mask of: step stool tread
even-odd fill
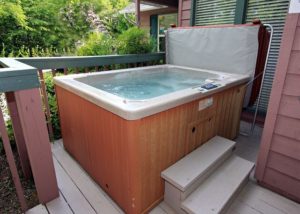
[[[185,191],[189,184],[190,184],[198,178],[205,174],[211,166],[219,160],[227,153],[233,149],[235,145],[235,142],[219,136],[215,136],[206,143],[183,158],[176,163],[165,170],[160,174],[164,179],[182,191]]]
[[[245,180],[253,168],[255,164],[251,162],[234,155],[233,155],[202,183],[191,195],[182,202],[182,208],[189,213],[198,213],[213,214],[220,213],[227,203],[232,197],[236,192]]]

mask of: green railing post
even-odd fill
[[[158,15],[151,15],[150,18],[150,34],[156,41],[158,38]]]
[[[248,3],[248,0],[237,0],[236,3],[236,8],[235,13],[234,24],[244,24],[246,19],[246,15]]]
[[[192,0],[191,2],[191,6],[190,21],[190,26],[195,26],[195,22],[196,10],[196,6],[197,0]]]

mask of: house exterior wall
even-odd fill
[[[178,25],[181,26],[190,26],[191,9],[192,5],[192,0],[179,0],[178,19]]]
[[[256,177],[259,183],[294,200],[300,202],[300,113],[300,50],[300,14],[289,14],[286,20],[275,77],[271,94],[268,111],[262,138],[259,156],[257,162]]]
[[[167,14],[172,13],[177,13],[178,11],[178,9],[176,8],[169,7],[167,8],[163,8],[163,9],[147,11],[141,12],[141,28],[148,29],[150,28],[150,16],[153,15]]]

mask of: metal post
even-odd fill
[[[264,24],[265,27],[269,27],[271,32],[270,33],[270,40],[268,48],[267,57],[265,62],[263,75],[262,78],[262,82],[260,88],[259,94],[257,99],[257,103],[256,107],[253,121],[251,127],[251,135],[252,135],[254,130],[257,116],[258,110],[260,103],[261,99],[261,95],[263,87],[264,81],[265,78],[267,65],[269,57],[270,50],[272,42],[273,34],[274,30],[272,26],[273,25],[268,24]]]
[[[262,81],[260,87],[259,94],[257,99],[257,103],[255,109],[254,117],[251,126],[250,131],[247,133],[239,133],[246,136],[251,136],[253,133],[255,128],[256,120],[261,99],[261,95],[263,87],[264,81],[265,78],[267,65],[269,57],[270,50],[272,42],[273,35],[274,31],[273,26],[269,24],[264,24],[264,26],[269,28],[270,30],[270,41],[268,47],[267,55],[265,63],[264,68],[262,79]]]

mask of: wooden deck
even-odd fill
[[[60,193],[60,197],[44,205],[37,206],[25,213],[28,214],[67,214],[76,213],[81,214],[100,213],[111,214],[123,212],[110,198],[86,173],[72,157],[64,150],[62,141],[56,141],[52,148],[54,163]],[[228,214],[300,214],[300,205],[290,200],[268,190],[256,185],[254,180],[252,178],[251,180],[238,196],[228,211]],[[261,129],[257,128],[254,134],[250,139],[240,135],[237,140],[237,154],[249,160],[255,159],[257,153],[261,131]],[[174,213],[163,201],[149,213],[154,214],[172,214]]]

